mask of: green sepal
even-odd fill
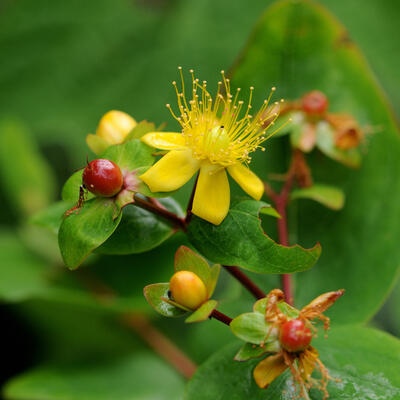
[[[277,332],[273,325],[267,322],[264,315],[260,313],[256,313],[245,313],[240,315],[232,320],[230,327],[232,331],[237,337],[246,342],[259,345],[266,343],[271,343],[277,341]]]
[[[86,142],[89,148],[97,155],[98,155],[104,152],[107,148],[111,146],[112,144],[105,139],[95,134],[88,134],[86,137]]]
[[[250,359],[257,358],[267,353],[278,353],[281,349],[278,341],[273,341],[275,342],[268,343],[263,346],[261,346],[249,343],[245,343],[239,350],[236,354],[234,358],[235,361],[246,361]]]
[[[139,139],[147,133],[156,131],[157,130],[154,123],[149,122],[145,120],[143,120],[136,125],[127,136],[125,139],[125,143],[126,142],[132,139]]]
[[[60,227],[58,239],[62,257],[66,265],[71,269],[77,268],[87,257],[91,252],[102,244],[110,237],[117,227],[121,219],[122,213],[117,208],[114,201],[108,198],[97,198],[84,202],[83,206],[69,215],[65,217]]]
[[[291,200],[300,199],[310,199],[315,201],[333,210],[339,210],[343,208],[345,200],[345,194],[340,188],[332,186],[321,184],[314,184],[313,186],[294,190],[291,194]]]
[[[266,203],[247,199],[233,204],[226,218],[220,225],[216,226],[193,215],[187,231],[188,237],[192,244],[206,257],[214,262],[225,265],[236,265],[254,272],[263,273],[289,273],[307,270],[313,266],[320,256],[321,248],[319,244],[308,250],[298,245],[287,247],[276,243],[263,231],[259,217],[260,209],[266,206]]]
[[[200,322],[205,320],[208,319],[211,314],[216,307],[217,307],[218,303],[216,300],[208,300],[208,301],[204,303],[187,318],[186,318],[185,322],[187,323]]]
[[[174,305],[172,301],[165,301],[165,299],[168,299],[169,283],[157,283],[146,286],[143,291],[145,297],[147,301],[153,308],[156,311],[162,315],[168,317],[179,317],[187,313],[187,311],[181,308]]]
[[[185,246],[181,246],[177,251],[175,255],[175,261],[174,263],[175,271],[190,271],[196,274],[202,280],[205,285],[207,289],[207,293],[209,298],[211,297],[214,291],[218,278],[220,270],[220,265],[214,265],[211,269],[206,260],[198,254],[192,250]]]

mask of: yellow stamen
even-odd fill
[[[169,105],[167,105],[172,115],[182,126],[182,134],[185,139],[185,145],[192,150],[193,157],[199,160],[207,160],[214,164],[219,164],[224,167],[235,164],[239,162],[248,164],[251,160],[250,154],[258,148],[264,149],[260,145],[278,131],[266,136],[266,131],[274,122],[279,115],[275,112],[268,112],[268,107],[274,88],[272,90],[260,109],[254,116],[250,114],[254,88],[250,86],[250,93],[247,107],[243,106],[243,101],[239,100],[240,88],[237,89],[235,95],[231,95],[230,80],[225,75],[224,71],[221,71],[222,81],[218,83],[215,102],[207,89],[207,81],[200,82],[194,75],[194,71],[190,70],[192,82],[191,100],[186,99],[184,80],[181,66],[179,68],[182,89],[178,89],[177,82],[173,82],[177,97],[179,113],[175,114]],[[221,93],[222,86],[225,90],[225,95]],[[242,108],[245,108],[244,115],[242,115]]]

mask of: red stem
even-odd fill
[[[223,265],[224,268],[244,286],[256,299],[261,299],[265,297],[266,297],[266,295],[264,291],[260,288],[243,272],[236,266],[231,266]]]
[[[134,204],[139,207],[158,215],[169,221],[177,228],[186,231],[187,225],[186,221],[182,218],[179,217],[175,214],[169,211],[163,206],[161,207],[153,201],[151,202],[143,199],[135,194],[134,199]]]
[[[214,309],[210,315],[210,318],[213,318],[218,320],[229,326],[232,321],[232,318],[231,318],[215,309],[215,311]]]

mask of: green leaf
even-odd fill
[[[144,135],[149,132],[153,132],[157,130],[154,124],[154,123],[149,122],[144,120],[145,121],[140,121],[132,130],[128,135],[125,141],[128,141],[132,139],[139,139]]]
[[[400,248],[398,241],[400,234],[400,186],[394,184],[400,174],[400,139],[399,132],[389,106],[362,55],[353,42],[345,41],[347,30],[320,5],[305,1],[292,2],[284,1],[275,4],[264,14],[256,27],[233,72],[232,86],[264,88],[275,84],[280,97],[290,100],[298,98],[308,91],[318,89],[328,94],[331,112],[349,112],[364,126],[381,126],[380,132],[369,136],[360,169],[351,170],[323,156],[318,151],[306,156],[316,182],[340,187],[346,195],[346,205],[340,213],[334,213],[305,201],[297,203],[288,211],[291,241],[298,241],[308,246],[317,240],[323,243],[324,251],[316,268],[296,276],[295,304],[303,305],[322,293],[344,287],[348,293],[328,313],[334,320],[341,323],[365,322],[378,310],[392,287],[399,270]],[[269,141],[269,147],[262,157],[254,161],[253,169],[262,179],[267,173],[282,172],[287,164],[288,144],[282,139]],[[254,90],[254,104],[260,103],[264,97],[262,91]],[[273,284],[273,277],[260,277],[265,287]],[[266,220],[268,231],[273,223]],[[386,202],[382,208],[382,198]]]
[[[281,218],[281,216],[276,210],[276,209],[271,206],[265,206],[261,208],[259,212],[260,214],[272,216],[277,218]]]
[[[283,301],[279,301],[277,305],[281,312],[286,315],[289,319],[296,318],[298,318],[300,311]],[[259,313],[265,316],[266,310],[266,308],[269,298],[267,297],[264,298],[259,300],[254,303],[253,310],[255,313]]]
[[[209,300],[201,305],[198,309],[193,312],[185,321],[187,323],[200,322],[205,320],[209,317],[213,310],[217,307],[218,303],[216,300]]]
[[[324,339],[323,335],[312,343],[318,350],[322,361],[328,368],[330,375],[341,381],[330,381],[328,388],[330,400],[355,399],[400,399],[400,378],[398,371],[400,348],[400,341],[385,333],[373,329],[350,325],[330,330],[328,339]],[[278,378],[266,389],[261,389],[256,385],[252,376],[252,371],[261,359],[254,359],[247,362],[238,362],[233,360],[238,348],[238,344],[234,343],[222,349],[201,365],[187,385],[185,400],[232,400],[243,400],[251,398],[253,400],[291,400],[295,395],[293,391],[293,383],[289,372],[284,373]],[[322,394],[316,390],[312,390],[309,397],[313,400],[322,400]]]
[[[344,205],[345,197],[344,192],[340,189],[336,187],[326,185],[318,184],[314,184],[313,186],[306,188],[298,189],[294,190],[291,194],[291,200],[302,198],[311,199],[320,203],[325,206],[334,210],[338,210],[342,209]]]
[[[258,358],[267,353],[275,352],[279,352],[280,350],[279,342],[275,341],[276,342],[269,343],[261,347],[257,345],[249,343],[244,344],[239,350],[236,354],[234,358],[235,361],[247,361],[253,358]]]
[[[122,144],[111,146],[101,155],[101,157],[115,162],[121,169],[124,173],[124,170],[129,172],[141,167],[149,167],[154,163],[154,158],[152,155],[154,149],[148,146],[139,140],[137,139],[133,139]]]
[[[205,285],[207,289],[208,296],[211,297],[214,291],[218,278],[220,270],[220,266],[216,265],[211,268],[210,267],[205,259],[196,253],[192,250],[185,246],[181,246],[177,251],[175,255],[175,271],[190,271],[198,275]]]
[[[73,202],[59,201],[51,205],[43,210],[36,213],[30,218],[30,222],[38,226],[44,227],[56,234],[58,234],[59,229],[64,217],[66,211],[72,208],[76,204]]]
[[[30,215],[39,210],[47,206],[54,196],[55,190],[55,182],[53,174],[47,162],[42,156],[39,151],[36,144],[25,126],[17,121],[13,120],[2,119],[0,122],[0,181],[8,198],[10,205],[16,210],[26,215]]]
[[[264,203],[252,200],[244,200],[233,205],[224,221],[218,227],[194,216],[188,228],[188,236],[190,241],[201,253],[214,262],[227,265],[237,265],[255,272],[264,273],[288,273],[307,270],[312,267],[319,257],[321,250],[319,244],[308,250],[299,246],[285,247],[274,242],[262,229],[260,220],[258,216],[260,208],[264,207]]]
[[[146,399],[169,400],[180,400],[183,387],[182,378],[159,358],[144,352],[131,354],[127,357],[88,365],[83,363],[68,366],[48,365],[37,367],[11,380],[4,389],[6,399],[15,400],[107,400],[113,399],[124,400],[142,400]]]
[[[85,202],[81,208],[77,211],[64,218],[59,231],[59,243],[61,254],[65,263],[69,268],[74,269],[78,267],[87,257],[92,251],[98,247],[108,239],[117,227],[121,219],[122,214],[117,208],[112,199],[104,198],[96,198]]]
[[[162,299],[164,298],[168,299],[169,283],[158,283],[149,285],[144,288],[144,295],[149,304],[159,313],[167,317],[178,317],[184,315],[187,311],[166,302]]]
[[[84,168],[77,171],[72,175],[71,175],[65,183],[62,189],[62,200],[68,202],[73,202],[77,203],[79,199],[80,193],[80,188],[82,184],[82,177]],[[85,190],[85,200],[89,200],[95,197],[91,192]]]
[[[276,330],[273,329],[273,326],[265,321],[265,315],[256,312],[254,313],[244,313],[233,319],[230,325],[232,331],[237,337],[246,342],[259,345],[265,343],[271,342],[275,342],[277,338]]]
[[[164,219],[150,212],[133,205],[128,205],[122,209],[122,218],[120,223],[115,231],[110,238],[99,247],[97,251],[104,254],[131,254],[142,253],[158,246],[170,237],[176,230]],[[179,215],[183,212],[180,206],[171,198],[166,198],[158,200],[169,210]]]

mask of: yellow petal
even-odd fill
[[[278,354],[276,355],[267,357],[258,364],[254,369],[253,374],[255,381],[260,388],[265,388],[274,380],[279,376],[287,369],[287,365],[285,364],[284,359],[282,354]]]
[[[185,147],[185,140],[181,133],[167,132],[151,132],[144,135],[141,139],[143,142],[152,147],[163,150],[170,150],[181,149]]]
[[[299,366],[300,372],[304,380],[307,381],[310,377],[315,368],[317,359],[318,359],[319,353],[314,347],[310,346],[308,348],[301,353],[300,352],[299,359]]]
[[[230,190],[227,175],[225,169],[218,165],[208,163],[204,163],[201,167],[193,202],[192,212],[201,218],[218,226],[224,219],[229,211],[230,201]]]
[[[182,186],[196,173],[200,166],[200,162],[192,157],[192,153],[191,150],[173,150],[165,155],[140,177],[149,187],[152,192],[166,192],[176,190]]]
[[[122,143],[125,138],[129,133],[137,124],[135,120],[129,115],[121,111],[113,110],[108,112],[102,117],[100,121],[97,129],[96,134],[106,140],[112,144],[117,144]]]
[[[263,183],[258,176],[253,173],[249,168],[242,164],[235,164],[228,167],[228,172],[232,177],[241,187],[245,192],[258,201],[261,198],[264,192],[264,187]]]

